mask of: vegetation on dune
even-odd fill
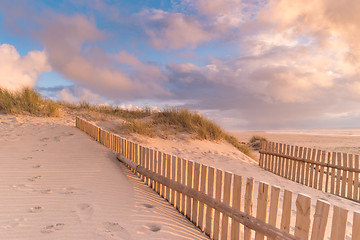
[[[39,93],[34,90],[29,88],[25,88],[19,91],[14,91],[14,92],[1,88],[0,89],[0,109],[7,113],[16,114],[21,114],[25,113],[36,116],[41,116],[54,117],[58,116],[59,104],[51,100],[47,99],[43,99]]]
[[[181,132],[190,134],[199,139],[216,140],[225,140],[247,155],[253,157],[250,148],[246,145],[241,143],[233,136],[223,131],[220,126],[198,113],[194,113],[184,108],[166,108],[162,111],[153,111],[148,107],[143,109],[131,110],[125,110],[115,106],[103,105],[97,106],[82,100],[79,104],[72,104],[56,102],[49,99],[42,98],[40,94],[33,89],[25,88],[23,90],[13,92],[0,88],[0,110],[13,114],[28,114],[36,116],[43,116],[54,117],[59,115],[59,110],[69,110],[78,114],[84,114],[87,116],[103,120],[113,117],[125,120],[120,127],[121,131],[128,134],[134,133],[152,137],[158,136],[167,137]]]
[[[264,137],[257,135],[255,135],[251,137],[249,141],[249,143],[254,143],[258,141],[266,141],[268,140]]]

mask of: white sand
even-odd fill
[[[145,185],[120,163],[116,161],[113,152],[93,140],[84,133],[74,127],[74,121],[70,119],[49,119],[25,117],[17,117],[0,114],[0,239],[96,239],[208,239],[163,199]]]

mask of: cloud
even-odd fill
[[[99,94],[113,98],[124,98],[133,99],[139,97],[154,97],[168,94],[166,90],[161,85],[166,79],[158,68],[149,64],[143,63],[135,57],[128,54],[121,53],[116,57],[110,54],[105,53],[102,49],[96,47],[96,41],[103,41],[106,37],[105,33],[97,29],[94,22],[81,15],[69,16],[58,15],[47,23],[39,37],[43,43],[51,65],[54,69],[68,79]],[[117,57],[125,64],[129,64],[135,67],[130,77],[123,68],[117,64]],[[149,78],[150,75],[157,78]]]
[[[177,49],[187,47],[193,48],[204,42],[211,40],[213,36],[213,34],[205,28],[199,20],[194,16],[181,13],[172,13],[155,9],[146,10],[138,14],[146,32],[150,37],[153,46],[158,49],[163,49],[168,47]]]
[[[50,71],[51,69],[47,61],[47,58],[44,52],[38,51],[32,51],[24,56],[20,56],[20,55],[14,46],[7,44],[0,44],[0,87],[8,89],[13,91],[18,90],[24,87],[34,87],[36,81],[41,73]]]
[[[102,101],[101,96],[87,89],[82,87],[74,86],[75,87],[71,87],[63,88],[62,90],[58,92],[58,97],[60,101],[68,103],[77,103],[81,101],[85,101],[90,103],[93,104],[98,104],[102,103]]]

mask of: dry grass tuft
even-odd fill
[[[39,93],[34,90],[29,88],[25,88],[19,91],[12,92],[5,89],[0,88],[0,109],[7,113],[16,114],[22,114],[26,113],[31,115],[38,116],[54,117],[58,116],[59,104],[51,100],[47,99],[43,99]]]

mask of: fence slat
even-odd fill
[[[329,166],[327,166],[326,171],[325,189],[325,192],[328,192],[329,190],[329,181],[330,171]],[[330,164],[331,164],[331,154],[329,151],[327,154],[327,163]]]
[[[330,192],[331,194],[335,194],[335,178],[336,180],[335,168],[332,168],[331,171],[331,183]],[[331,162],[334,166],[336,163],[336,153],[334,152],[332,152],[331,157]]]
[[[200,188],[200,191],[204,193],[206,193],[206,188],[207,172],[207,168],[209,168],[205,165],[202,165],[201,168]],[[204,223],[204,215],[205,207],[204,203],[200,201],[199,204],[199,208],[198,225],[199,227],[203,232],[205,228]]]
[[[175,176],[176,176],[175,178],[177,182],[181,183],[181,159],[177,157],[175,157],[176,165],[176,172]],[[181,206],[181,194],[180,192],[176,192],[176,207],[180,212]]]
[[[293,164],[291,179],[293,181],[295,181],[296,172],[297,162],[298,161],[292,160]],[[297,157],[298,157],[299,151],[299,147],[297,146],[295,146],[295,150],[294,155],[291,155]]]
[[[325,232],[328,219],[329,209],[330,211],[330,205],[329,203],[322,200],[317,200],[313,223],[311,236],[311,240],[320,240],[324,239]]]
[[[221,196],[223,183],[223,174],[221,170],[217,169],[216,170],[216,174],[215,193],[215,199],[220,200],[221,200]],[[214,219],[214,228],[213,233],[214,231],[213,239],[219,239],[220,225],[220,212],[217,210],[215,210]]]
[[[223,197],[223,203],[230,205],[230,198],[232,183],[232,174],[228,172],[225,172],[224,177]],[[226,240],[228,237],[229,219],[229,217],[223,213],[222,214],[221,235],[221,239],[224,240]]]
[[[318,189],[319,175],[319,166],[318,164],[315,164],[314,180],[314,185],[312,186],[316,189]],[[317,150],[316,161],[316,163],[320,162],[321,160],[321,150]]]
[[[258,195],[257,201],[257,205],[256,218],[263,221],[264,222],[266,222],[267,216],[268,207],[269,197],[269,186],[268,184],[263,182],[259,182]],[[256,232],[255,235],[255,240],[263,240],[265,235],[259,232]]]
[[[287,158],[284,160],[286,161],[286,165],[284,175],[287,179],[289,176],[290,160],[291,159]],[[290,146],[288,145],[286,145],[286,155],[289,155],[290,153]]]
[[[181,159],[181,165],[182,163],[181,170],[181,184],[186,185],[186,180],[187,164],[187,160],[183,159]],[[186,210],[186,195],[184,194],[182,194],[181,199],[181,211],[185,216]]]
[[[206,208],[206,213],[205,220],[206,218],[205,232],[208,236],[213,237],[213,230],[212,226],[213,220],[212,215],[213,217],[213,208],[212,208],[208,206]],[[212,167],[208,167],[208,176],[207,195],[214,197],[214,168]]]
[[[337,169],[336,174],[337,178],[336,176],[336,195],[340,195],[341,179],[341,170],[339,169]],[[342,163],[341,159],[342,161],[341,153],[337,153],[337,164],[338,166],[342,166],[341,161]]]
[[[289,158],[289,170],[288,177],[286,178],[291,179],[293,170],[292,171],[294,163],[293,163],[294,161],[293,160]],[[294,153],[294,147],[295,146],[291,145],[291,149],[290,156],[295,156],[293,155]]]
[[[171,163],[171,179],[175,181],[176,179],[175,174],[176,176],[176,157],[170,155]],[[171,202],[175,207],[176,201],[175,196],[176,194],[174,190],[172,188],[171,190]]]
[[[234,174],[233,186],[232,197],[232,207],[239,210],[241,209],[241,205],[242,197],[241,195],[242,191],[242,176],[241,176]],[[231,240],[236,240],[240,239],[240,223],[236,221],[232,220],[231,231]]]
[[[319,184],[318,189],[321,190],[323,189],[323,185],[324,171],[324,167],[325,166],[321,165],[320,169]],[[321,151],[321,162],[324,163],[325,163],[326,158],[326,154],[325,151]]]
[[[332,224],[330,240],[343,240],[345,239],[346,231],[346,226],[347,220],[348,210],[338,207],[339,206],[334,206],[333,211],[333,215]]]
[[[304,184],[305,178],[305,162],[300,162],[301,168],[300,179],[300,183],[303,184]],[[305,158],[306,160],[307,156],[308,148],[305,147],[304,150],[303,154],[303,158]]]
[[[281,175],[283,178],[285,175],[285,166],[286,158],[283,157],[282,160]],[[283,144],[282,146],[281,153],[284,154],[286,153],[286,144]]]
[[[279,157],[277,156],[275,156],[274,166],[273,171],[275,174],[278,174],[279,161]],[[279,145],[277,142],[275,145],[275,151],[273,152],[278,153],[279,153]]]
[[[192,182],[193,166],[193,162],[187,160],[187,177],[186,186],[192,188]],[[189,219],[191,219],[191,213],[192,199],[188,196],[186,196],[186,217]]]
[[[345,170],[342,171],[341,182],[341,196],[344,197],[346,196],[346,191],[347,175],[347,171]],[[345,153],[343,153],[343,165],[341,166],[347,167],[347,154]]]
[[[351,199],[356,199],[352,197],[353,191],[352,189],[353,185],[353,173],[354,172],[350,171],[348,173],[348,180],[347,185],[348,183],[347,190],[347,197]],[[353,155],[351,154],[349,154],[348,163],[348,167],[353,167]]]
[[[165,160],[166,166],[166,171],[165,175],[167,178],[171,178],[171,164],[170,160],[171,161],[170,157],[172,157],[168,154],[164,153],[163,156]],[[166,187],[166,197],[165,197],[171,204],[171,189],[168,187]]]
[[[310,171],[309,186],[311,187],[315,186],[313,185],[314,179],[314,166],[315,168],[314,164],[311,163],[310,166]],[[317,151],[316,149],[312,149],[312,156],[311,160],[314,161],[316,161],[316,151]]]
[[[269,214],[269,218],[268,223],[274,226],[276,226],[278,209],[279,205],[280,189],[280,188],[276,186],[272,186],[271,188],[270,203]]]
[[[282,162],[283,158],[281,157],[279,157],[278,160],[278,162],[277,175],[281,175],[282,167]],[[279,146],[277,153],[278,151],[278,153],[282,153],[282,150],[283,144],[280,143]]]
[[[360,240],[360,213],[358,212],[354,212],[353,218],[352,231],[352,240]]]
[[[195,163],[194,166],[193,184],[193,189],[199,190],[200,178],[200,165],[199,163]],[[192,209],[192,214],[191,221],[197,226],[198,222],[198,218],[197,220],[198,214],[198,201],[194,199],[193,198]]]
[[[252,178],[248,178],[246,184],[245,196],[244,209],[245,213],[252,216],[253,197],[254,187],[254,179]],[[251,229],[245,226],[244,227],[244,240],[248,240],[252,239],[252,233]]]
[[[282,214],[280,226],[280,229],[285,231],[289,233],[290,227],[291,214],[292,196],[292,192],[287,190],[284,190],[283,201]]]
[[[295,233],[294,235],[303,239],[308,239],[309,235],[310,225],[311,203],[311,198],[308,196],[302,194],[298,194],[298,196],[296,200],[296,216],[295,229]]]
[[[300,181],[300,174],[302,162],[298,161],[300,162],[297,162],[297,165],[296,170],[297,168],[296,177],[296,182],[299,183]],[[298,156],[299,158],[303,158],[303,147],[300,147],[299,150],[299,154]]]
[[[308,186],[310,185],[310,168],[311,164],[307,162],[305,164],[305,185]],[[312,150],[313,149],[309,148],[308,147],[307,160],[311,160],[311,156]]]
[[[158,152],[158,156],[161,166],[161,176],[165,176],[165,158],[164,160],[163,155],[159,150]],[[161,185],[160,194],[163,197],[165,197],[165,187],[162,183]]]
[[[356,200],[360,200],[359,193],[359,173],[356,172],[354,175],[354,199]],[[359,155],[355,155],[355,168],[359,169]]]

